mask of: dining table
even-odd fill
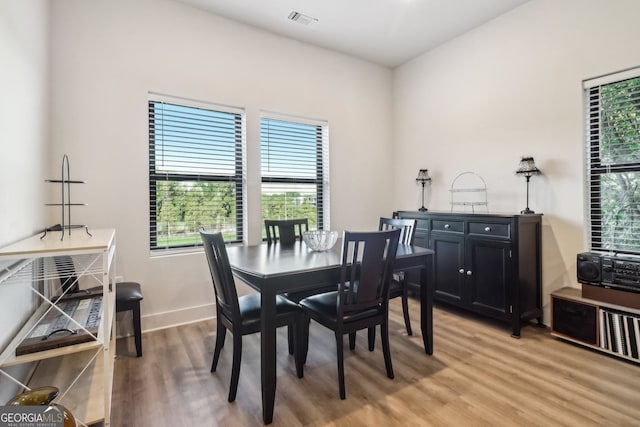
[[[342,245],[340,240],[331,249],[324,251],[312,251],[304,242],[298,241],[291,245],[270,244],[228,246],[227,252],[233,275],[261,294],[261,322],[260,326],[261,352],[261,381],[263,420],[266,425],[273,421],[276,386],[276,296],[284,293],[325,289],[332,284],[337,284],[340,279]],[[395,272],[420,269],[420,321],[424,350],[430,356],[433,352],[433,332],[432,313],[434,289],[432,275],[433,251],[419,246],[399,244],[393,266]]]

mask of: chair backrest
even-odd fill
[[[346,314],[353,311],[367,310],[371,308],[384,309],[388,299],[388,287],[396,254],[400,233],[399,229],[385,231],[363,232],[351,232],[345,231],[343,237],[341,280],[339,286],[339,294],[338,317],[339,321]]]
[[[200,233],[203,243],[213,283],[218,309],[223,311],[217,315],[223,314],[233,321],[239,321],[240,312],[237,292],[223,237],[221,232],[207,232],[200,228]]]
[[[271,244],[279,241],[281,245],[293,244],[297,240],[302,241],[302,235],[303,231],[308,231],[308,218],[300,218],[302,219],[278,220],[265,220],[265,224],[267,243]]]
[[[417,225],[417,219],[409,219],[387,218],[381,217],[379,223],[379,230],[401,229],[399,240],[399,243],[404,244],[412,245],[414,240],[415,229]]]

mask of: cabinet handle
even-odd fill
[[[450,227],[450,225],[449,224],[445,224],[444,227],[445,229],[449,229]]]
[[[459,273],[462,274],[466,273],[465,272],[464,269],[460,268],[462,269],[459,269]]]
[[[487,226],[487,227],[484,228],[485,233],[486,232],[490,232],[491,230],[491,228]]]
[[[472,274],[472,271],[470,270],[465,273],[469,276],[473,275]]]

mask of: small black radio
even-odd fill
[[[628,256],[618,256],[607,254],[602,254],[591,252],[581,253],[577,255],[577,280],[581,283],[635,292],[640,293],[640,258]]]

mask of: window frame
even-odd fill
[[[330,185],[329,152],[329,125],[327,121],[265,111],[261,111],[259,119],[260,133],[260,172],[261,224],[264,224],[264,219],[262,204],[264,184],[302,184],[315,185],[316,203],[316,229],[330,229]],[[270,121],[291,123],[297,125],[303,125],[315,127],[315,135],[316,139],[315,148],[315,174],[314,178],[302,177],[267,176],[263,175],[263,121]],[[292,218],[274,218],[278,219],[294,219]],[[262,240],[266,239],[262,235]]]
[[[246,117],[244,109],[237,107],[150,92],[147,99],[148,117],[148,156],[149,200],[149,247],[151,255],[164,255],[168,253],[188,251],[202,247],[202,242],[198,240],[194,243],[158,246],[157,215],[155,203],[157,199],[157,182],[205,182],[234,183],[235,189],[235,201],[236,213],[235,222],[236,238],[228,243],[242,243],[245,237],[246,223],[246,199],[247,195],[246,184]],[[233,132],[235,136],[234,155],[234,175],[198,173],[160,172],[156,170],[156,158],[157,147],[154,129],[156,104],[167,104],[181,107],[212,111],[218,113],[230,114],[234,116]]]
[[[621,173],[635,173],[640,174],[640,157],[634,161],[604,162],[601,150],[601,143],[603,134],[601,114],[602,88],[606,86],[640,78],[640,67],[637,67],[583,81],[585,105],[585,188],[587,235],[589,249],[593,251],[618,253],[633,255],[640,255],[640,240],[630,243],[624,242],[617,246],[610,247],[606,240],[604,211],[602,198],[604,177]],[[640,141],[640,134],[634,138],[633,142]],[[626,230],[632,232],[636,228],[632,226]],[[612,236],[615,240],[615,231]],[[640,90],[636,93],[640,95]]]

